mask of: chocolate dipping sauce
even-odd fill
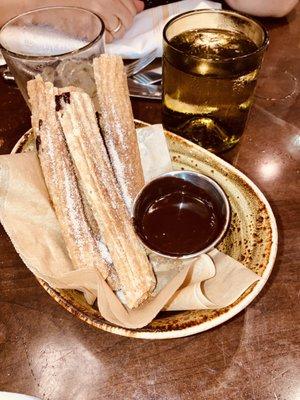
[[[196,253],[204,249],[212,243],[220,234],[224,228],[226,216],[224,208],[217,198],[217,192],[213,193],[213,189],[205,183],[203,188],[197,186],[190,182],[174,176],[164,176],[152,182],[145,188],[137,202],[135,208],[134,223],[137,232],[146,246],[153,250],[165,255],[177,257]]]

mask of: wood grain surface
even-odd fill
[[[262,72],[270,71],[276,65],[277,75],[268,74],[267,90],[276,89],[288,72],[298,81],[294,94],[283,100],[271,101],[257,98],[251,113],[247,128],[239,145],[223,156],[249,176],[266,195],[274,211],[279,226],[279,251],[272,275],[263,291],[247,309],[228,322],[210,331],[187,338],[162,341],[148,341],[121,337],[93,329],[70,315],[51,299],[20,260],[4,230],[0,227],[0,389],[34,395],[42,399],[59,400],[137,399],[142,400],[182,399],[283,400],[295,400],[300,398],[299,375],[299,313],[300,215],[300,119],[299,108],[300,62],[299,55],[300,5],[287,17],[276,21],[265,20],[271,39]],[[8,153],[19,138],[30,126],[29,112],[17,88],[0,78],[0,154]],[[149,122],[160,122],[160,104],[152,101],[133,100],[134,117]]]

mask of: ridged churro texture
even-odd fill
[[[54,207],[61,229],[68,253],[75,269],[86,268],[97,268],[105,279],[109,276],[109,266],[104,260],[98,243],[93,235],[87,220],[73,164],[57,114],[56,110],[59,104],[58,90],[50,83],[45,83],[41,77],[37,77],[28,83],[28,90],[30,102],[32,109],[32,125],[36,138],[37,148],[42,170],[52,203]],[[70,94],[66,93],[66,99]]]
[[[58,113],[60,122],[67,141],[70,153],[80,177],[85,196],[88,201],[101,232],[102,237],[109,250],[128,308],[136,307],[149,296],[155,286],[155,279],[151,265],[147,257],[145,250],[136,236],[129,214],[119,190],[119,186],[109,159],[104,142],[99,130],[94,107],[90,98],[86,93],[71,93],[66,102],[62,97],[61,109]]]
[[[155,277],[145,250],[136,235],[109,158],[104,141],[100,133],[95,110],[91,99],[85,92],[71,88],[57,89],[50,83],[46,83],[38,77],[28,83],[28,91],[32,108],[32,124],[38,146],[38,152],[45,180],[74,269],[92,267],[97,267],[113,289],[122,289],[128,307],[133,308],[142,303],[152,292],[156,283]],[[100,232],[101,241],[96,239],[94,232]],[[108,257],[112,260],[113,265],[106,261]]]
[[[131,210],[132,204],[137,194],[144,184],[144,180],[133,116],[130,100],[127,82],[127,77],[121,57],[112,55],[103,54],[98,58],[94,59],[94,75],[97,88],[99,119],[101,130],[114,172],[121,189],[121,192],[128,210]]]

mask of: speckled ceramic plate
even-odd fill
[[[222,187],[229,198],[231,204],[232,214],[231,225],[225,237],[218,247],[222,251],[239,261],[262,277],[260,281],[254,284],[234,303],[228,307],[217,310],[189,311],[181,312],[161,313],[148,325],[142,329],[130,330],[113,325],[102,318],[96,307],[89,306],[81,293],[74,290],[57,290],[50,287],[46,282],[39,280],[44,289],[63,307],[78,318],[91,325],[109,332],[130,337],[150,339],[160,339],[181,337],[190,335],[210,329],[226,321],[248,306],[263,288],[271,272],[275,260],[277,249],[277,229],[275,219],[269,204],[264,196],[252,181],[232,166],[213,154],[171,133],[165,132],[172,158],[174,169],[188,169],[202,173],[212,178]],[[28,131],[16,145],[12,152],[32,151],[34,147],[33,135]],[[143,123],[136,121],[137,126],[142,126]]]

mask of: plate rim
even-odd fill
[[[224,166],[229,170],[238,176],[251,187],[255,194],[265,206],[270,220],[271,234],[271,248],[268,262],[260,280],[257,281],[251,292],[237,304],[224,313],[209,320],[193,326],[177,330],[159,331],[147,331],[130,329],[99,322],[96,319],[86,315],[65,299],[53,288],[46,282],[36,277],[38,281],[47,293],[58,303],[71,314],[89,325],[102,330],[122,336],[141,339],[171,339],[189,336],[206,331],[224,323],[245,309],[260,293],[268,280],[274,265],[278,248],[278,231],[275,217],[271,207],[266,197],[258,187],[248,176],[226,161],[205,149],[200,147],[204,155],[206,154],[216,162]],[[12,149],[11,154],[16,153],[23,142],[25,142],[26,135],[30,135],[31,129],[23,134]],[[192,148],[199,146],[180,137],[184,143]],[[169,137],[178,139],[178,135],[165,130]],[[135,122],[148,126],[151,124],[135,119]]]

